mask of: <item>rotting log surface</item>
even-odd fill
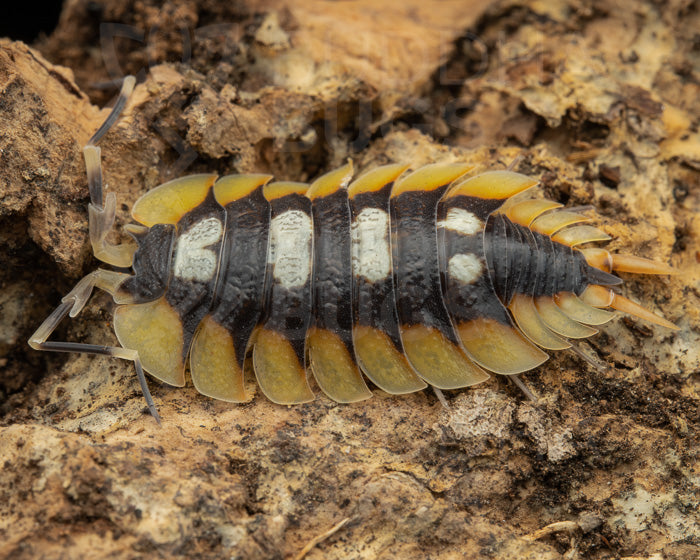
[[[0,441],[0,558],[163,557],[210,558],[295,558],[306,545],[346,518],[348,522],[308,551],[305,558],[660,558],[697,559],[700,549],[698,456],[700,317],[700,184],[698,8],[691,2],[513,2],[413,1],[303,2],[119,1],[67,2],[57,30],[35,45],[0,42]],[[309,180],[352,157],[358,170],[389,162],[467,161],[482,169],[502,168],[522,153],[517,170],[540,178],[544,195],[572,206],[595,205],[603,229],[615,237],[610,248],[668,262],[681,270],[677,277],[629,278],[623,291],[679,324],[679,334],[618,317],[583,348],[612,366],[598,372],[573,354],[561,353],[523,379],[541,398],[532,404],[501,378],[448,395],[449,410],[429,391],[398,398],[379,393],[359,405],[338,405],[319,395],[314,403],[285,409],[259,396],[239,407],[201,397],[190,385],[182,390],[150,383],[164,423],[160,429],[146,413],[131,365],[111,359],[38,354],[24,341],[81,275],[96,266],[87,241],[87,191],[80,149],[106,113],[100,110],[117,92],[109,83],[127,73],[139,74],[141,81],[123,118],[101,143],[107,186],[119,196],[119,224],[128,223],[128,208],[141,193],[177,175],[196,172],[272,172],[280,179]],[[79,317],[58,330],[63,339],[113,344],[110,298],[97,294]]]

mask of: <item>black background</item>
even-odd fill
[[[33,1],[25,0],[19,2],[10,0],[3,0],[0,4],[0,37],[6,37],[16,40],[20,40],[30,44],[39,38],[41,34],[49,35],[57,25],[62,6],[62,2],[58,0]]]

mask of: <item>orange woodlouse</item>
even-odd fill
[[[582,223],[588,219],[549,200],[531,199],[515,202],[511,197],[537,184],[534,179],[508,171],[492,171],[464,179],[471,166],[460,164],[431,164],[406,175],[407,165],[387,165],[370,171],[351,183],[351,163],[311,183],[272,182],[268,175],[190,175],[161,185],[142,196],[131,210],[136,223],[125,228],[138,242],[112,246],[105,237],[114,224],[116,201],[113,192],[103,197],[100,151],[95,144],[116,121],[136,81],[129,76],[110,115],[84,149],[91,201],[89,208],[90,239],[97,258],[114,267],[133,268],[134,275],[101,268],[83,278],[32,336],[28,344],[39,350],[101,354],[132,360],[152,415],[159,419],[143,371],[173,386],[184,386],[187,357],[193,384],[201,394],[232,402],[247,400],[243,382],[244,361],[250,349],[257,382],[268,399],[281,404],[304,403],[314,398],[306,378],[307,362],[321,390],[336,402],[355,402],[372,396],[362,375],[386,392],[397,394],[419,391],[429,384],[440,390],[466,387],[486,380],[491,372],[513,376],[542,364],[549,357],[542,349],[559,350],[572,347],[568,339],[586,338],[597,332],[593,327],[612,319],[611,307],[675,330],[676,326],[609,289],[622,282],[612,271],[670,275],[671,267],[641,258],[578,245],[610,239],[604,232]],[[95,287],[108,291],[118,305],[113,322],[121,347],[46,341],[63,318],[79,314]]]

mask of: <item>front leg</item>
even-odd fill
[[[120,284],[130,275],[101,269],[98,269],[85,277],[63,298],[61,303],[44,321],[28,341],[33,349],[42,351],[71,352],[104,355],[133,361],[135,366],[141,388],[150,412],[160,425],[160,418],[149,390],[139,356],[136,350],[117,347],[61,341],[56,342],[47,340],[64,318],[68,315],[74,317],[81,311],[96,286],[110,293],[120,303],[129,303],[118,291]]]

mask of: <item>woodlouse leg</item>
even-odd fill
[[[160,425],[160,418],[147,385],[145,377],[138,353],[134,350],[117,347],[71,342],[47,342],[47,340],[60,323],[66,316],[75,317],[82,309],[89,298],[94,287],[99,287],[114,296],[120,284],[130,276],[122,273],[99,269],[84,277],[62,300],[62,303],[48,316],[31,337],[28,342],[33,349],[42,351],[71,352],[104,355],[133,361],[135,366],[141,388],[150,412]]]
[[[523,150],[516,156],[506,168],[506,171],[514,171],[517,167],[525,158],[524,150]]]
[[[597,208],[593,205],[588,204],[590,205],[583,205],[567,207],[566,211],[582,214],[580,213],[591,212],[595,212]]]
[[[101,163],[101,149],[95,145],[116,122],[134,88],[135,80],[134,76],[128,76],[124,80],[119,96],[112,110],[107,118],[90,140],[83,150],[86,167],[91,202],[88,207],[89,213],[89,234],[94,255],[102,261],[117,267],[127,268],[132,265],[136,245],[132,243],[126,243],[119,245],[113,245],[105,240],[114,223],[116,210],[116,197],[114,193],[109,193],[103,197],[103,181]]]
[[[432,386],[434,392],[444,409],[449,410],[450,408],[449,404],[443,392],[438,388],[434,386]]]
[[[509,379],[508,380],[515,384],[523,393],[527,398],[533,402],[537,402],[537,398],[534,394],[520,378],[517,374],[505,376]]]
[[[569,350],[577,356],[602,373],[608,372],[610,368],[605,362],[597,359],[582,349],[586,348],[590,349],[590,346],[586,345],[582,342],[571,341],[572,344]]]

